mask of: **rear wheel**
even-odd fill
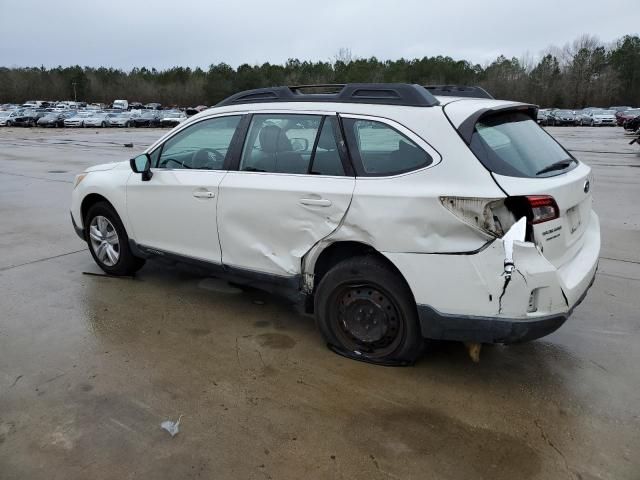
[[[372,362],[414,362],[420,357],[424,341],[421,337],[415,301],[404,280],[382,261],[372,256],[362,256],[346,260],[333,267],[321,280],[315,296],[316,321],[321,332],[328,344]]]
[[[99,202],[90,207],[84,222],[85,228],[85,238],[92,256],[100,268],[110,275],[132,275],[144,265],[145,260],[134,256],[129,247],[128,236],[119,217],[111,205],[106,202]]]

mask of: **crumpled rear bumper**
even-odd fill
[[[427,305],[418,305],[418,313],[422,334],[424,338],[457,341],[466,341],[482,343],[513,343],[529,341],[549,335],[562,326],[577,306],[582,302],[595,279],[595,271],[589,285],[580,298],[568,312],[526,319],[516,318],[489,317],[442,313]]]
[[[513,251],[514,271],[508,280],[504,269],[505,253],[503,239],[496,239],[479,251],[466,254],[441,254],[383,253],[401,272],[413,293],[417,306],[423,336],[427,338],[495,343],[510,343],[535,339],[553,332],[563,324],[583,299],[594,280],[600,251],[600,228],[597,216],[593,212],[583,237],[581,246],[572,259],[557,267],[547,260],[540,249],[530,242],[515,242]]]

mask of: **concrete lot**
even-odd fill
[[[134,280],[83,275],[99,271],[71,226],[68,212],[73,175],[90,165],[129,158],[164,133],[158,130],[82,130],[0,129],[0,479],[170,479],[201,478],[234,479],[418,478],[451,479],[639,479],[640,475],[640,152],[618,128],[584,128],[549,129],[561,142],[594,169],[595,207],[602,222],[603,246],[599,272],[590,294],[563,328],[546,338],[524,345],[484,347],[480,365],[472,364],[460,344],[438,344],[413,368],[377,367],[343,359],[325,348],[311,319],[299,316],[276,298],[257,292],[241,292],[218,281],[184,269],[149,263]],[[180,434],[173,438],[159,428],[161,421],[183,415]]]

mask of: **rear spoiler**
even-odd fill
[[[531,104],[508,104],[490,108],[484,108],[477,111],[464,120],[459,126],[457,130],[462,139],[469,145],[477,122],[483,118],[497,113],[514,112],[520,112],[525,114],[532,118],[535,122],[537,119],[538,106]]]

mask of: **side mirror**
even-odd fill
[[[151,159],[149,154],[145,153],[134,158],[130,159],[130,167],[134,173],[141,173],[141,181],[149,181],[152,177],[153,173],[151,171]]]
[[[291,138],[291,143],[293,151],[299,152],[302,151],[307,151],[309,147],[309,142],[307,139],[303,138],[293,138],[292,140]]]

